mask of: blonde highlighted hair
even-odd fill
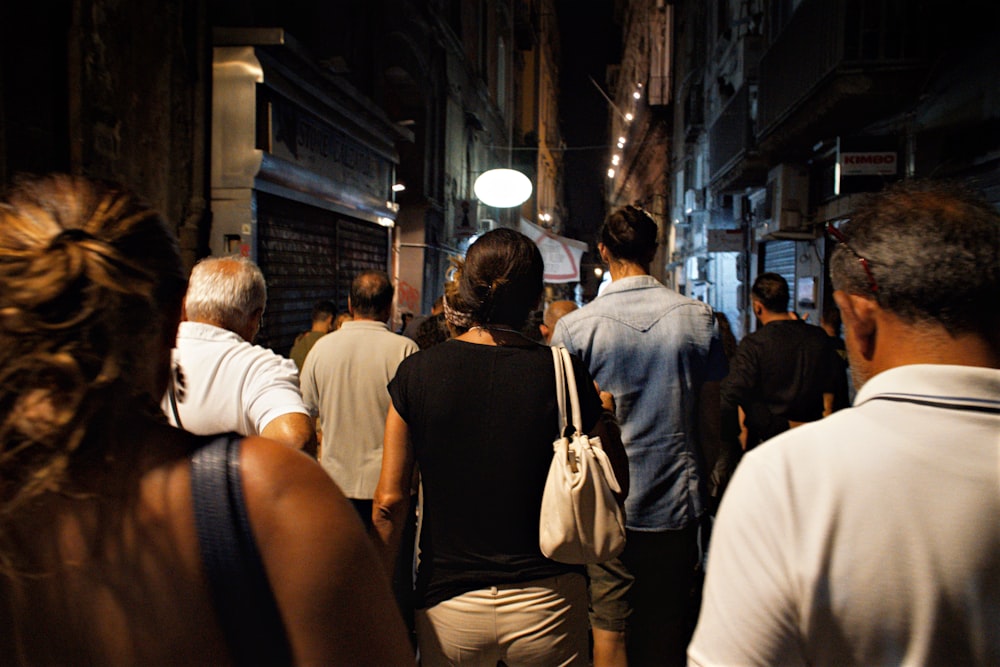
[[[65,174],[21,179],[0,204],[0,569],[11,570],[4,526],[34,497],[61,489],[72,475],[75,461],[93,457],[87,448],[109,447],[107,435],[115,411],[133,410],[140,405],[154,414],[169,370],[169,361],[149,352],[155,345],[167,344],[186,286],[176,238],[160,215],[132,194],[117,185]]]

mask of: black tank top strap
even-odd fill
[[[229,434],[214,439],[193,453],[191,470],[192,492],[196,526],[204,570],[218,617],[235,665],[291,665],[292,657],[286,631],[254,538],[245,503],[240,466],[241,436]]]

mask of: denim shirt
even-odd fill
[[[697,398],[704,382],[721,380],[728,371],[712,309],[707,305],[674,292],[649,275],[616,279],[591,303],[561,318],[557,324],[550,344],[561,344],[584,360],[601,389],[614,394],[624,445],[629,458],[630,491],[626,501],[626,520],[628,529],[647,532],[683,529],[705,512],[705,482],[697,432],[698,414]]]

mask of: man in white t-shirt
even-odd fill
[[[199,262],[192,271],[184,304],[184,312],[173,353],[174,371],[173,387],[163,402],[163,409],[172,423],[196,434],[237,433],[244,436],[261,435],[313,454],[317,448],[312,416],[300,393],[297,369],[294,362],[252,343],[258,331],[266,302],[266,285],[259,268],[252,261],[239,257],[210,257]]]
[[[969,194],[943,185],[908,182],[869,198],[842,229],[827,227],[838,244],[829,263],[837,301],[846,329],[846,345],[858,391],[853,407],[773,438],[745,456],[723,498],[711,542],[702,611],[687,655],[692,665],[1000,664],[1000,297],[1000,216],[994,208]]]

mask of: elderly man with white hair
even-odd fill
[[[302,399],[297,369],[294,362],[254,343],[266,303],[266,284],[259,267],[250,260],[240,257],[210,257],[200,261],[192,270],[173,357],[173,384],[162,404],[170,422],[198,435],[235,432],[245,436],[260,435],[315,455],[317,443],[311,412]]]

